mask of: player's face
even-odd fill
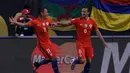
[[[88,16],[88,9],[87,8],[83,8],[81,12],[82,17],[84,17]]]
[[[48,15],[48,11],[49,10],[45,9],[41,12],[42,17],[47,17]]]

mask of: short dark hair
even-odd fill
[[[45,9],[48,9],[46,8],[39,8],[38,12],[39,14],[39,16],[41,16],[41,12],[44,12]]]
[[[38,12],[41,13],[39,12],[44,12],[45,9],[48,9],[46,8],[39,8]]]
[[[82,10],[84,8],[88,10],[88,12],[92,11],[89,9],[91,8],[83,7]]]

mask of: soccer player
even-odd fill
[[[90,70],[91,59],[92,59],[94,55],[93,52],[93,48],[91,42],[91,32],[93,29],[94,28],[96,32],[96,33],[101,40],[102,40],[103,44],[107,47],[107,45],[100,32],[98,29],[98,28],[95,21],[92,18],[88,17],[89,11],[88,13],[88,8],[82,8],[81,15],[82,13],[81,17],[75,18],[71,20],[62,22],[57,22],[58,25],[70,25],[72,24],[76,26],[77,37],[76,44],[78,56],[78,59],[73,59],[73,61],[71,65],[71,69],[74,70],[76,64],[82,64],[86,62],[86,66],[85,64],[84,69],[82,73],[88,73]]]
[[[46,59],[41,61],[40,63],[34,63],[35,69],[35,70],[40,66],[44,64],[46,64],[50,62],[52,62],[51,65],[52,63],[52,67],[54,71],[54,73],[59,73],[59,71],[56,58],[56,50],[52,44],[49,38],[48,29],[48,27],[53,25],[54,24],[48,17],[48,12],[46,8],[42,9],[41,8],[40,15],[37,19],[30,21],[27,23],[23,23],[15,21],[13,17],[8,19],[11,21],[9,22],[14,23],[20,26],[24,27],[28,26],[33,27],[37,36],[37,44],[36,48],[40,49],[41,53],[42,52]]]

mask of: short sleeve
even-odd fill
[[[54,22],[50,19],[48,19],[49,24],[50,26],[53,25]]]
[[[92,22],[95,30],[98,30],[98,27],[95,20],[93,19],[92,18]]]
[[[36,23],[35,24],[35,20],[32,20],[27,23],[29,25],[27,26],[34,27],[35,27]]]
[[[75,19],[73,19],[69,22],[72,24],[76,24],[76,17]]]

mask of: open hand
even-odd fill
[[[57,24],[58,23],[55,23],[51,24],[51,27],[55,27]]]
[[[9,17],[9,22],[10,20],[11,24],[14,24],[16,22],[14,18],[13,17]]]
[[[108,46],[106,42],[104,42],[104,45],[107,49],[108,47]]]

